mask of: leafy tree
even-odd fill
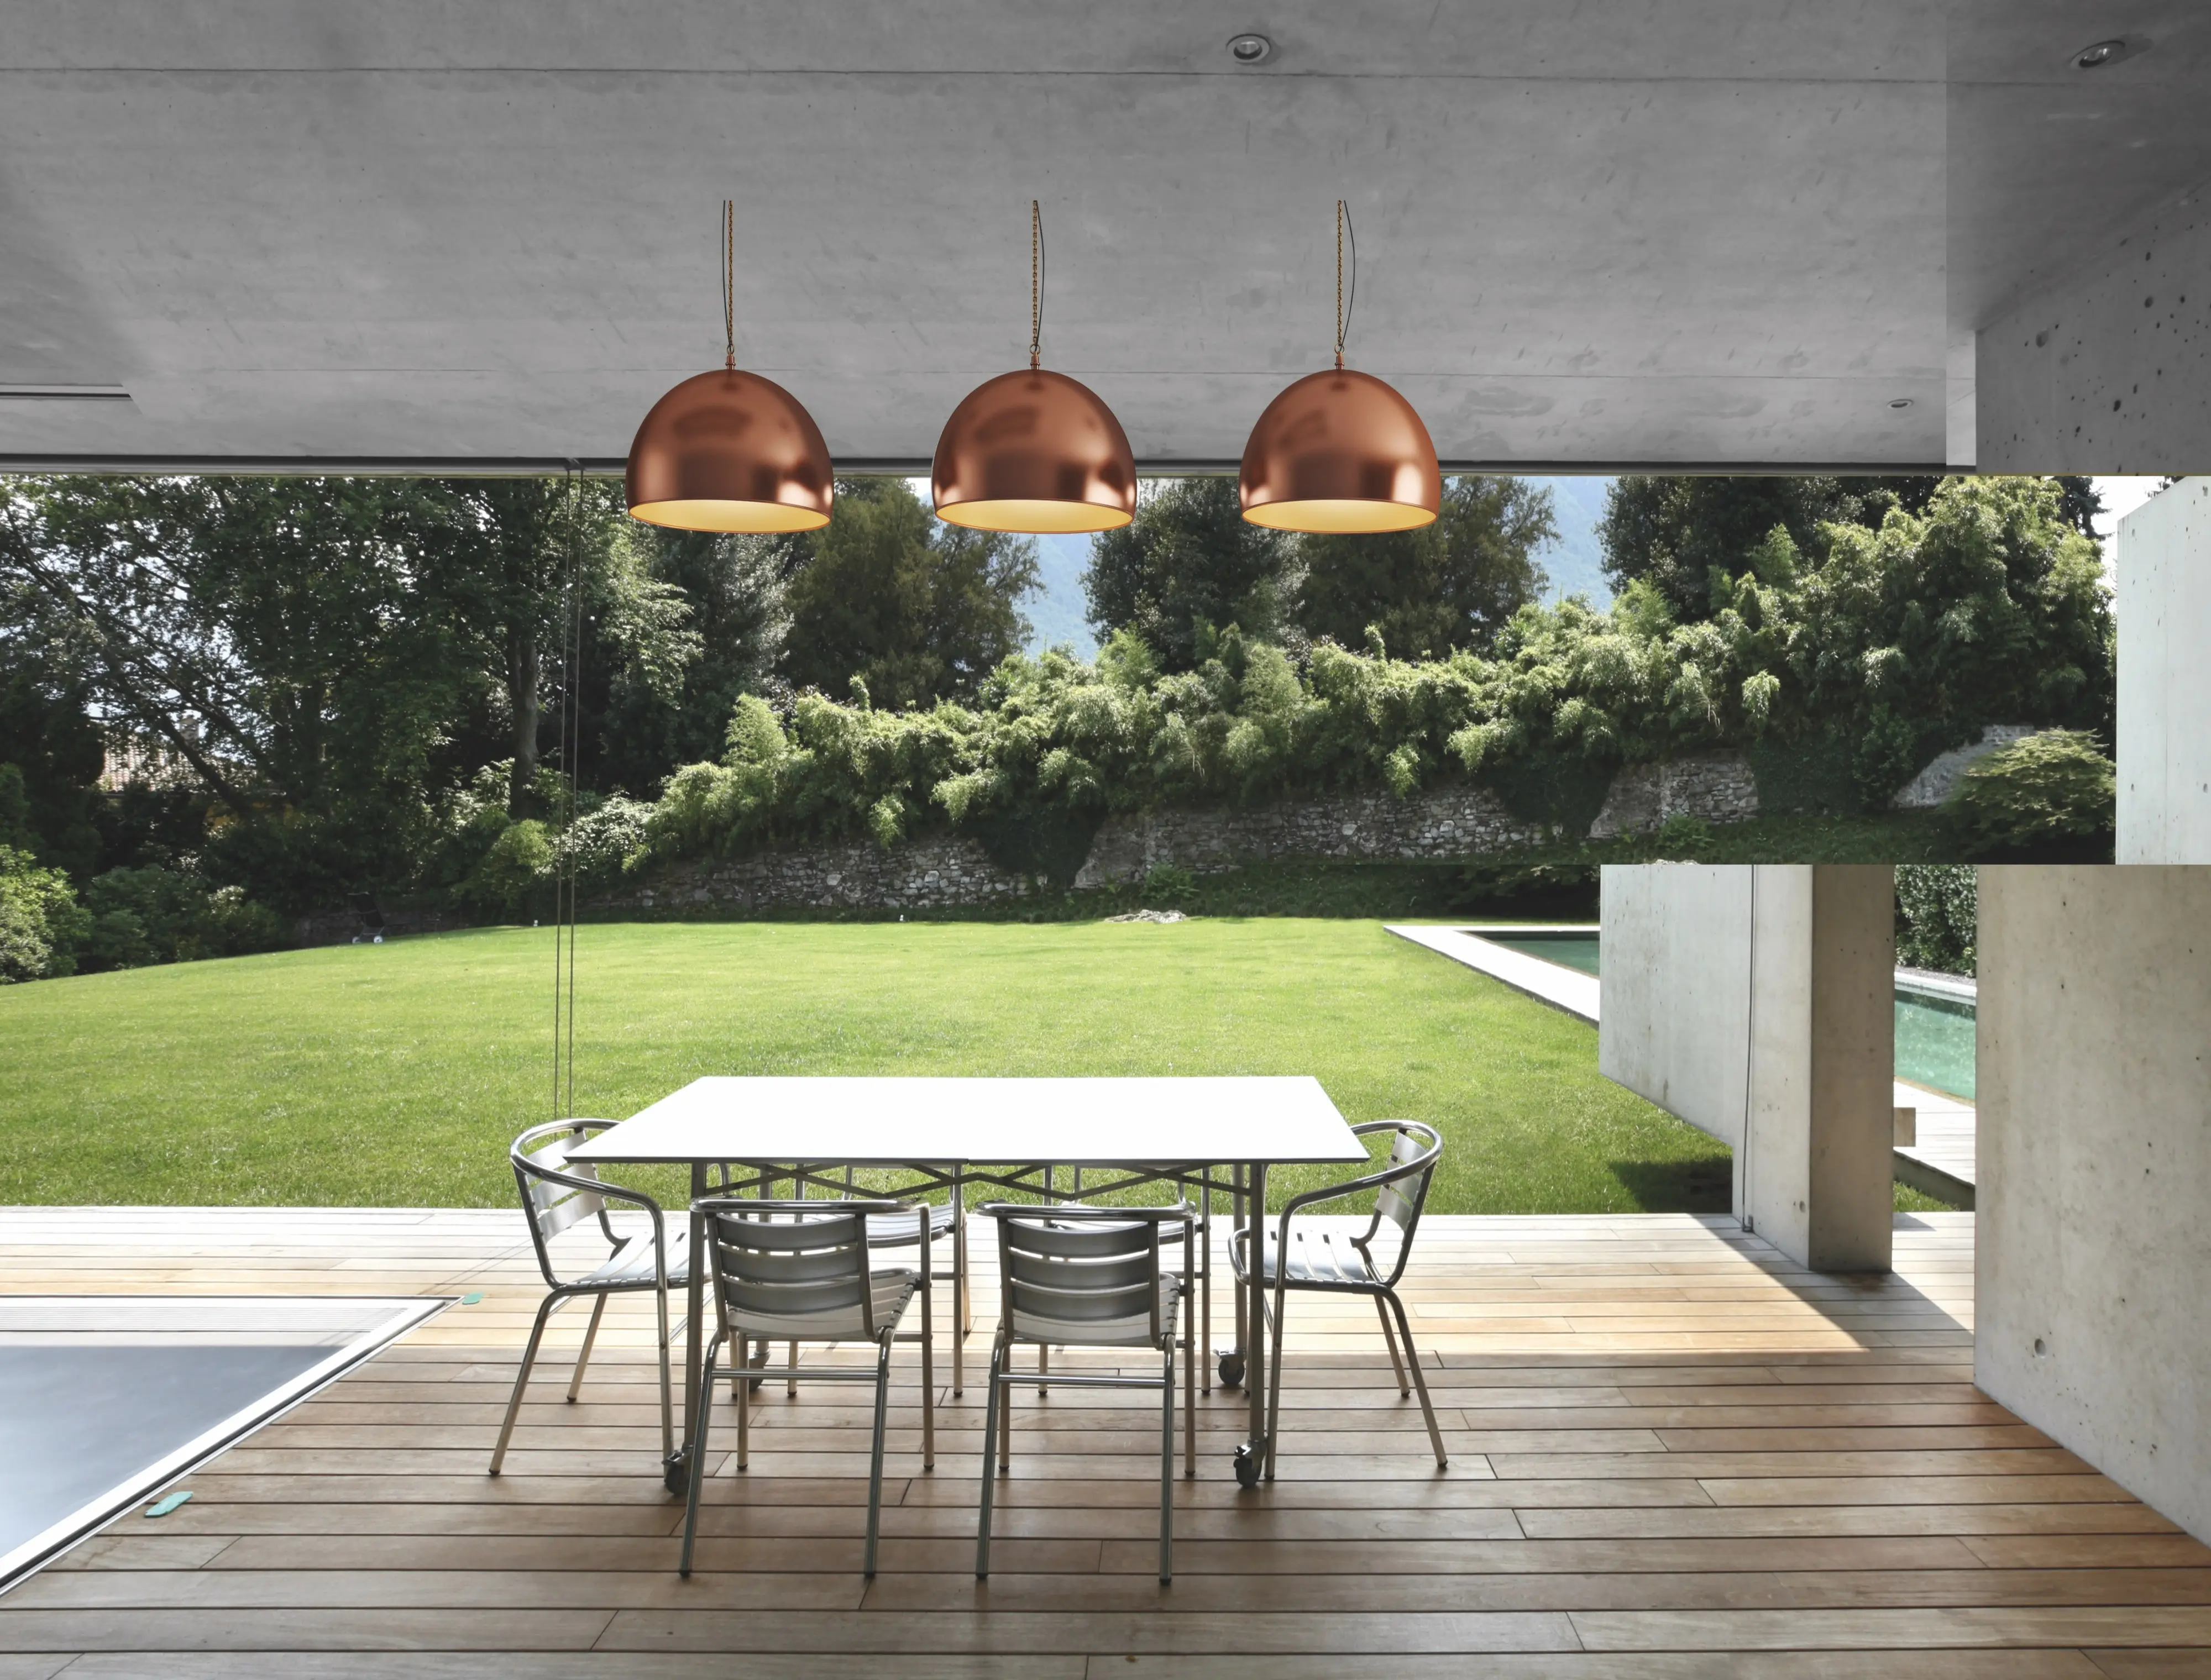
[[[1387,535],[1305,536],[1297,549],[1305,571],[1295,613],[1303,630],[1348,647],[1364,646],[1370,628],[1378,632],[1386,649],[1400,657],[1429,658],[1486,644],[1521,606],[1540,596],[1546,580],[1535,553],[1558,538],[1549,491],[1514,477],[1471,475],[1448,480],[1439,520],[1415,531]]]
[[[1033,542],[1003,534],[977,531],[937,522],[902,479],[840,480],[830,525],[802,539],[803,558],[791,576],[785,599],[790,621],[782,668],[789,682],[841,698],[857,678],[871,704],[894,710],[928,705],[942,698],[972,696],[991,670],[1021,647],[1030,628],[1017,603],[1039,583]]]
[[[0,819],[1,843],[19,846],[82,880],[96,867],[100,845],[98,784],[106,760],[100,729],[88,711],[84,683],[39,647],[24,645],[25,617],[13,612],[0,619],[0,777],[13,773],[15,792],[0,797],[0,806],[21,801],[18,817]]]
[[[1977,949],[1977,870],[1971,865],[1899,865],[1895,873],[1897,960],[1919,968],[1970,976],[1975,972]]]
[[[2026,736],[1978,760],[1966,771],[1943,807],[1943,815],[1972,855],[2004,855],[2072,848],[2109,837],[2115,828],[2116,768],[2093,735],[2077,730],[2053,729]]]
[[[0,985],[75,973],[75,950],[88,921],[77,905],[67,876],[60,869],[40,867],[29,852],[0,845]]]
[[[1877,527],[1889,508],[1923,511],[1938,484],[1935,478],[1851,478],[1770,475],[1672,476],[1629,474],[1617,478],[1608,490],[1606,513],[1598,528],[1604,571],[1617,593],[1636,579],[1648,580],[1681,623],[1710,616],[1714,610],[1709,589],[1715,567],[1732,575],[1742,571],[1747,559],[1776,527],[1784,529],[1795,551],[1816,561],[1826,553],[1821,525],[1834,522]]]
[[[1290,537],[1243,520],[1236,482],[1223,476],[1145,481],[1133,523],[1097,536],[1084,577],[1089,620],[1103,639],[1124,630],[1134,632],[1170,673],[1195,669],[1214,648],[1218,633],[1233,624],[1249,639],[1276,641],[1293,622],[1290,608],[1298,587],[1299,551]]]

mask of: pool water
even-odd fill
[[[1967,1001],[1899,991],[1895,1000],[1895,1069],[1897,1077],[1971,1102],[1975,1099],[1976,1027],[1974,1006]]]
[[[1482,935],[1484,941],[1595,976],[1599,974],[1599,938],[1595,933],[1585,934],[1515,936]]]
[[[1895,1000],[1895,1077],[1968,1101],[1975,1100],[1975,1014],[1971,1002],[1899,990]],[[1599,937],[1594,934],[1509,935],[1482,934],[1485,941],[1594,976],[1599,975]]]

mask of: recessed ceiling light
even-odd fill
[[[2085,47],[2075,54],[2071,62],[2074,68],[2085,70],[2103,67],[2132,56],[2143,49],[2147,43],[2137,39],[2115,38],[2099,41]]]
[[[1908,397],[1899,397],[1889,400],[1887,406],[1893,410],[1904,410],[1911,408],[1914,403],[1914,399]]]
[[[1228,50],[1235,62],[1240,65],[1257,65],[1271,57],[1274,48],[1273,44],[1268,37],[1253,32],[1234,36],[1227,44]]]

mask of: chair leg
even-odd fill
[[[691,1574],[697,1517],[702,1493],[711,1405],[700,1405],[691,1425],[694,1435],[691,1444],[684,1536],[679,1566],[679,1574],[686,1579]],[[700,1393],[710,1396],[718,1346],[710,1343],[704,1363],[704,1380]]]
[[[1200,1317],[1202,1345],[1196,1352],[1199,1376],[1205,1393],[1211,1393],[1213,1381],[1211,1290],[1213,1261],[1212,1219],[1212,1187],[1208,1181],[1202,1191],[1202,1212],[1200,1225],[1202,1238],[1199,1287],[1201,1296]]]
[[[1039,1343],[1039,1379],[1037,1392],[1040,1398],[1048,1395],[1048,1385],[1045,1380],[1049,1373],[1049,1345]]]
[[[528,1378],[538,1352],[545,1326],[551,1312],[568,1297],[550,1294],[542,1302],[523,1356],[510,1403],[490,1461],[489,1474],[495,1477],[500,1474],[505,1456],[523,1399]]]
[[[1373,1298],[1402,1398],[1409,1398],[1411,1391],[1388,1310],[1378,1294]]]
[[[1419,1360],[1410,1333],[1408,1320],[1400,1301],[1393,1291],[1385,1296],[1395,1313],[1407,1360],[1423,1412],[1438,1467],[1446,1468],[1448,1461]]]
[[[609,1297],[602,1292],[595,1297],[594,1305],[575,1363],[566,1393],[566,1400],[572,1405],[578,1400],[583,1379]]]
[[[739,1405],[736,1469],[742,1471],[748,1466],[748,1423],[751,1393],[747,1384],[742,1380],[735,1386],[734,1393]],[[744,1357],[748,1339],[741,1335],[737,1339],[738,1356],[736,1363],[741,1372],[745,1367]],[[764,1350],[766,1345],[764,1341],[761,1345]]]
[[[1165,1338],[1161,1384],[1163,1395],[1160,1480],[1160,1520],[1159,1578],[1163,1584],[1172,1580],[1172,1487],[1175,1364],[1173,1333],[1171,1326]]]
[[[786,1398],[796,1399],[797,1394],[798,1343],[794,1340],[788,1345]]]
[[[1278,1441],[1281,1431],[1281,1395],[1287,1295],[1281,1273],[1287,1263],[1287,1256],[1278,1268],[1278,1279],[1275,1295],[1268,1379],[1269,1393],[1266,1411],[1265,1478],[1271,1481],[1275,1477]]]
[[[674,1457],[672,1382],[670,1369],[670,1331],[666,1290],[656,1290],[658,1341],[660,1393],[664,1462]],[[711,1384],[700,1389],[703,1405],[711,1403]]]
[[[1184,1475],[1194,1479],[1196,1473],[1195,1452],[1196,1393],[1196,1370],[1200,1357],[1196,1336],[1194,1292],[1186,1290],[1184,1296],[1185,1407],[1184,1411]]]
[[[1002,1375],[1007,1346],[1003,1331],[994,1342],[987,1381],[987,1395],[980,1468],[981,1488],[978,1521],[976,1574],[978,1580],[988,1577],[991,1520],[996,1477],[991,1461],[993,1444],[998,1434],[1003,1390]]]
[[[863,1576],[872,1580],[876,1571],[881,1487],[885,1447],[892,1335],[887,1328],[879,1339],[879,1359],[875,1389],[868,1519]]]
[[[921,1292],[922,1297],[921,1379],[923,1419],[924,1471],[933,1470],[935,1463],[933,1369],[933,1321],[932,1293],[928,1273],[930,1262],[927,1247],[924,1246]]]

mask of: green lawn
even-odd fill
[[[578,1103],[584,1112],[619,1117],[706,1073],[1054,1074],[1311,1073],[1352,1120],[1408,1115],[1439,1125],[1449,1141],[1433,1207],[1451,1212],[1724,1211],[1729,1175],[1725,1149],[1597,1075],[1594,1029],[1360,921],[1201,919],[1178,924],[683,924],[587,926],[580,940]],[[510,928],[114,973],[0,988],[0,1202],[498,1205],[513,1196],[503,1145],[550,1109],[551,934]]]

